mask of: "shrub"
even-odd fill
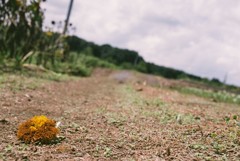
[[[69,72],[67,72],[73,75],[80,76],[89,76],[91,73],[91,69],[86,67],[84,64],[70,64],[69,68]]]

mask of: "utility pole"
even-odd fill
[[[227,82],[228,77],[228,73],[226,73],[224,77],[223,83],[226,84]]]
[[[135,58],[134,62],[134,66],[136,66],[138,62],[139,57],[138,54]]]
[[[63,31],[63,35],[65,35],[67,31],[69,20],[72,8],[73,2],[73,0],[71,0],[70,3],[68,10],[67,17],[65,21],[64,30]]]

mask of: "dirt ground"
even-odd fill
[[[89,160],[125,160],[129,161],[138,160],[151,160],[155,161],[168,160],[240,160],[240,126],[239,119],[240,109],[239,105],[220,103],[215,102],[209,99],[205,99],[191,95],[182,94],[170,88],[173,85],[181,85],[181,81],[173,81],[162,78],[129,71],[115,71],[99,69],[95,71],[91,77],[57,82],[51,81],[44,82],[35,88],[24,88],[20,90],[14,90],[9,87],[7,81],[1,85],[0,96],[0,160],[37,160],[41,161],[46,160],[55,161],[64,160],[68,161]],[[43,145],[25,144],[18,140],[16,136],[16,132],[19,124],[36,115],[45,115],[48,117],[61,122],[60,131],[61,141],[55,144],[49,145]]]

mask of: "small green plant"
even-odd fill
[[[7,145],[9,146],[5,147],[4,151],[5,149],[5,152],[11,152],[13,148],[13,146],[11,145]]]
[[[6,159],[4,155],[4,153],[0,153],[0,159],[5,160]]]
[[[107,113],[106,115],[108,124],[112,125],[116,127],[118,127],[123,126],[126,120],[126,118],[125,117],[120,115],[116,113]]]
[[[191,149],[200,150],[204,150],[208,148],[204,145],[200,144],[192,144],[189,146]]]
[[[107,157],[111,157],[112,153],[112,149],[108,147],[105,148],[104,156]]]

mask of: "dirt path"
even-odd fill
[[[231,118],[235,115],[239,116],[240,110],[239,106],[227,104],[214,103],[212,101],[189,95],[184,95],[175,91],[166,88],[172,82],[161,78],[125,71],[118,71],[116,72],[99,70],[95,72],[93,76],[89,78],[82,78],[78,80],[70,81],[48,83],[34,90],[25,90],[16,92],[5,89],[0,93],[0,106],[1,110],[0,115],[0,160],[102,160],[226,160],[238,160],[240,157],[240,128],[237,121]],[[64,139],[60,143],[52,145],[26,145],[17,140],[16,135],[17,125],[23,121],[35,115],[45,115],[62,123],[61,130],[61,135]],[[227,122],[223,119],[227,116],[231,119]]]

